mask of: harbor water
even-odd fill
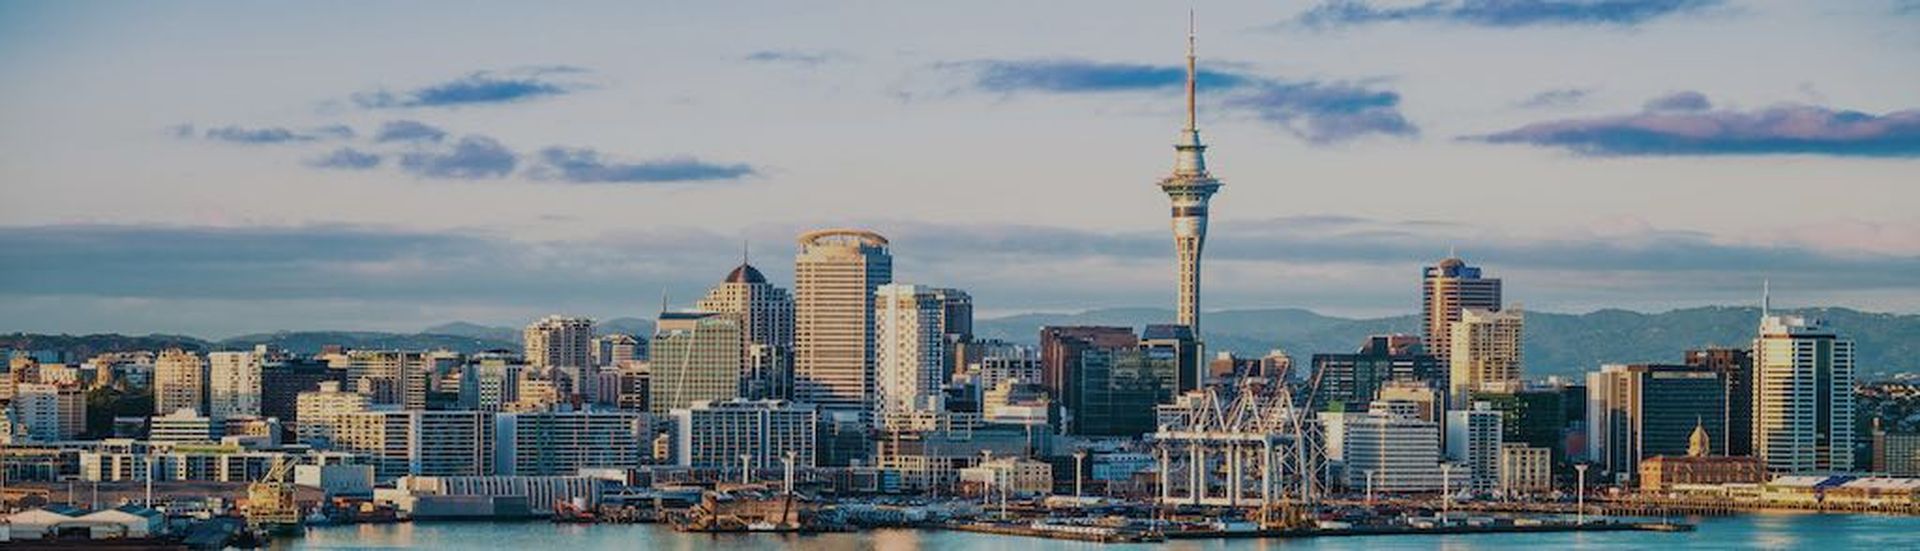
[[[1732,516],[1690,519],[1699,529],[1684,533],[1616,532],[1338,537],[1279,539],[1178,540],[1160,544],[1103,544],[948,531],[894,529],[811,535],[740,534],[719,535],[679,533],[663,525],[581,525],[540,522],[485,523],[467,522],[433,522],[315,527],[305,537],[275,541],[273,549],[511,549],[523,551],[582,551],[611,550],[688,551],[751,550],[839,551],[848,550],[903,551],[1115,550],[1152,549],[1191,551],[1328,550],[1374,551],[1400,549],[1493,550],[1631,550],[1664,548],[1707,549],[1920,549],[1920,517],[1794,513],[1758,513]]]

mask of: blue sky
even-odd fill
[[[866,226],[893,238],[900,280],[970,289],[984,314],[1171,304],[1173,275],[1164,196],[1152,184],[1172,166],[1186,6],[1103,2],[825,3],[759,2],[401,3],[3,2],[0,9],[0,215],[0,330],[236,333],[317,327],[410,330],[453,319],[513,325],[552,311],[607,318],[651,315],[663,288],[683,305],[732,268],[744,240],[770,278],[788,281],[795,234],[822,226]],[[1214,172],[1227,183],[1214,202],[1205,308],[1302,307],[1335,314],[1384,315],[1416,311],[1418,267],[1453,248],[1507,281],[1510,299],[1554,312],[1749,303],[1767,277],[1779,303],[1920,312],[1920,5],[1910,0],[1318,0],[1297,2],[1200,2],[1201,123]]]

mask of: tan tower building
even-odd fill
[[[525,358],[529,365],[537,367],[584,367],[592,365],[591,344],[593,337],[593,324],[592,319],[552,315],[530,324],[524,331]]]
[[[708,294],[696,304],[696,310],[736,315],[743,324],[746,370],[742,377],[741,396],[750,399],[784,398],[790,394],[794,327],[794,301],[787,291],[769,283],[759,270],[744,261],[720,284],[709,290]]]
[[[1502,295],[1501,280],[1497,278],[1483,278],[1481,268],[1468,265],[1459,258],[1451,256],[1432,266],[1426,267],[1423,272],[1422,289],[1423,293],[1423,339],[1428,351],[1442,362],[1449,362],[1451,358],[1451,325],[1461,319],[1462,311],[1467,309],[1498,310],[1502,309]]]
[[[850,415],[857,418],[872,410],[874,350],[874,292],[879,286],[892,282],[892,260],[887,239],[874,232],[849,229],[827,229],[805,233],[798,238],[800,249],[795,262],[794,351],[794,400],[817,405],[821,408],[823,422],[840,422]]]
[[[1514,392],[1520,389],[1522,372],[1522,332],[1524,321],[1522,311],[1517,308],[1503,311],[1472,309],[1463,310],[1459,321],[1451,324],[1449,385],[1453,404],[1464,407],[1467,403],[1469,392]]]
[[[192,410],[197,414],[205,412],[205,397],[204,392],[207,367],[205,361],[198,353],[175,349],[169,349],[162,352],[155,360],[152,385],[154,392],[155,413],[159,415],[171,414],[180,409]]]
[[[1196,58],[1194,46],[1194,35],[1190,21],[1187,54],[1186,103],[1186,123],[1176,142],[1176,163],[1170,175],[1159,181],[1159,188],[1169,196],[1178,273],[1177,300],[1177,322],[1190,328],[1196,339],[1202,338],[1200,328],[1201,263],[1209,216],[1208,207],[1210,198],[1223,184],[1208,172],[1204,156],[1206,147],[1201,141],[1197,127],[1196,88]]]

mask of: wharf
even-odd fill
[[[1037,529],[1027,525],[1017,525],[986,523],[952,523],[941,526],[945,529],[978,533],[1033,537],[1101,543],[1144,543],[1165,541],[1165,538],[1153,533],[1114,529],[1110,531],[1102,530],[1089,530],[1085,531]]]
[[[1439,525],[1428,527],[1400,525],[1358,526],[1343,528],[1307,528],[1236,531],[1197,530],[1165,532],[1165,537],[1169,539],[1277,538],[1334,537],[1357,536],[1536,533],[1588,531],[1603,532],[1624,531],[1679,532],[1693,531],[1694,525],[1674,523],[1632,523],[1590,522],[1583,525],[1568,523],[1525,525],[1504,524],[1484,525]]]

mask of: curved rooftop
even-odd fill
[[[766,283],[766,279],[761,272],[749,264],[743,263],[728,274],[725,279],[725,283],[740,283],[757,284]]]
[[[801,234],[796,241],[802,246],[825,245],[840,243],[856,243],[869,246],[882,247],[889,245],[888,239],[875,232],[866,230],[846,228],[832,228],[811,231]]]

